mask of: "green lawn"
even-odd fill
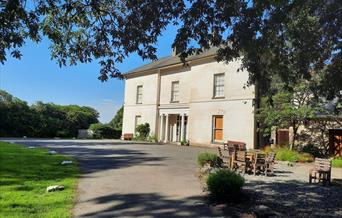
[[[75,194],[77,175],[78,177],[78,169],[75,164],[64,166],[60,164],[62,160],[72,160],[71,157],[60,155],[49,155],[47,149],[42,149],[38,148],[32,149],[23,146],[8,143],[0,142],[0,217],[4,217],[8,218],[13,217],[56,217],[60,218],[65,217],[71,217],[71,211],[73,204]],[[66,190],[47,193],[45,188],[51,185],[64,185]]]
[[[342,168],[342,157],[338,157],[340,158],[333,159],[332,162],[332,167],[341,168]]]

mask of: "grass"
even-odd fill
[[[32,149],[19,145],[2,142],[0,142],[0,217],[12,218],[23,217],[27,218],[34,217],[59,217],[57,218],[71,217],[71,211],[75,194],[77,175],[78,177],[78,170],[75,164],[64,166],[60,164],[62,160],[74,160],[70,157],[59,155],[49,155],[47,149],[36,148]],[[57,192],[46,192],[46,188],[51,185],[61,185],[65,186],[65,190]]]
[[[279,148],[277,149],[276,150],[276,160],[282,161],[297,162],[312,162],[314,161],[314,157],[311,155],[307,153],[299,153],[299,152],[294,150],[290,150],[287,148]]]
[[[338,168],[342,168],[342,157],[334,159],[332,161],[332,167]]]

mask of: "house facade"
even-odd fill
[[[143,66],[125,74],[125,94],[124,101],[123,134],[134,133],[137,125],[144,123],[150,123],[151,134],[156,136],[159,142],[170,143],[174,142],[189,141],[191,145],[217,145],[229,140],[246,142],[248,148],[254,148],[256,143],[256,131],[254,115],[255,86],[246,86],[248,75],[247,71],[238,71],[241,61],[233,61],[228,64],[218,63],[215,59],[216,49],[211,49],[199,55],[190,56],[184,65],[177,56],[170,56]]]

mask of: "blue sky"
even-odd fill
[[[50,60],[49,41],[45,39],[38,44],[28,41],[22,49],[23,57],[19,60],[8,57],[8,61],[3,65],[0,64],[0,89],[3,89],[15,96],[31,104],[37,101],[50,102],[63,105],[74,104],[91,106],[100,112],[100,122],[109,122],[123,103],[124,89],[124,81],[116,79],[110,79],[106,82],[102,82],[97,79],[100,68],[96,60],[89,64],[80,64],[76,66],[60,68],[55,60]],[[163,32],[163,36],[160,37],[157,44],[158,50],[158,57],[163,57],[171,54],[171,45],[176,34],[176,29],[170,26]],[[121,64],[117,66],[123,73],[151,61],[147,60],[143,61],[139,56],[133,54]]]

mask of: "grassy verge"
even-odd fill
[[[338,168],[342,168],[342,157],[334,159],[332,161],[332,167]]]
[[[60,164],[62,160],[71,160],[71,158],[63,155],[49,155],[46,149],[34,148],[36,149],[29,149],[23,146],[8,143],[0,142],[0,217],[56,217],[60,218],[65,217],[71,217],[71,211],[75,193],[78,170],[75,164],[64,166]],[[65,190],[56,192],[46,192],[46,187],[53,185],[61,185],[65,186]]]

